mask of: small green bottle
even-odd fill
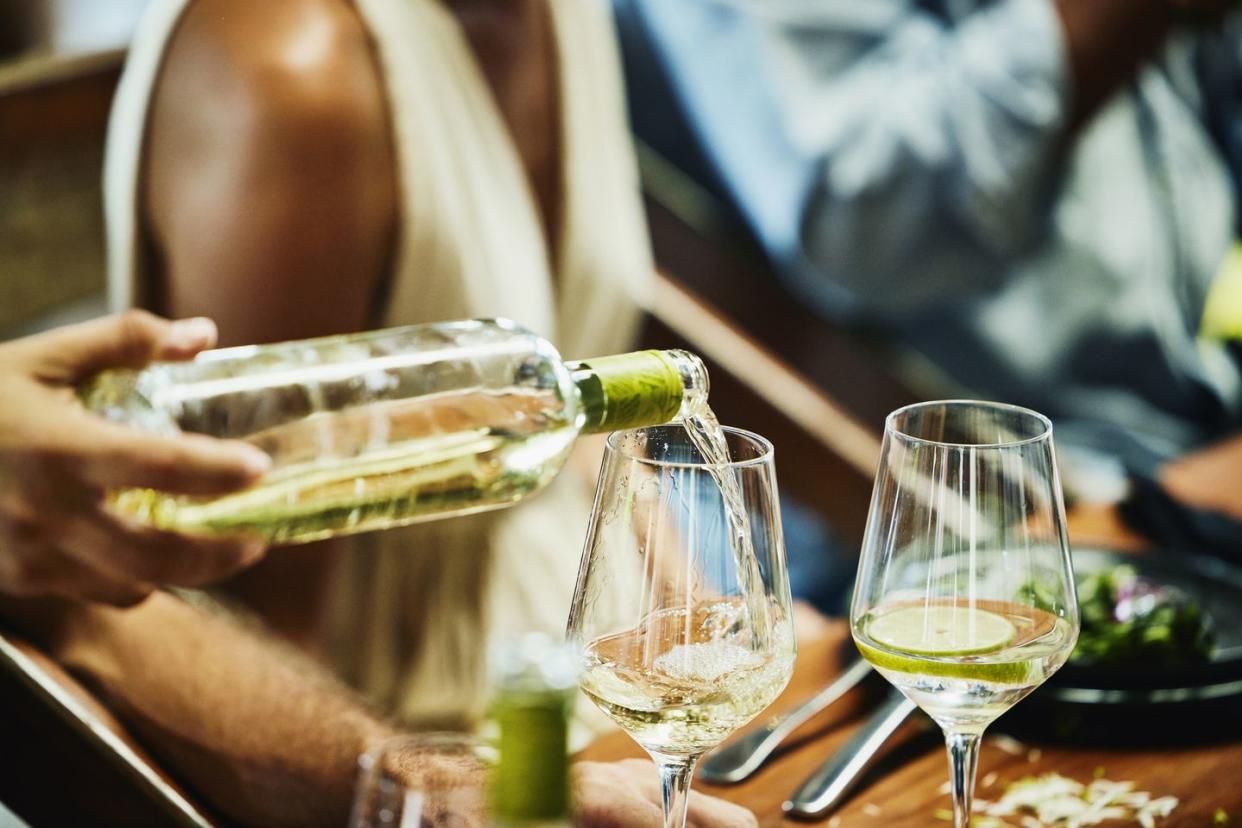
[[[577,684],[577,663],[570,649],[542,634],[527,634],[498,653],[498,689],[491,713],[499,729],[499,758],[492,781],[492,802],[493,824],[499,828],[551,828],[571,825],[571,794],[569,776],[568,727]]]

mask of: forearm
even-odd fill
[[[1159,473],[1160,482],[1171,496],[1187,506],[1228,516],[1238,521],[1242,521],[1242,462],[1242,435],[1234,435],[1220,442],[1200,448],[1165,465]]]
[[[341,825],[346,820],[359,754],[391,732],[336,683],[286,648],[166,594],[157,593],[139,607],[124,611],[94,606],[43,603],[39,613],[18,613],[22,628],[58,660],[102,696],[105,702],[134,729],[144,743],[218,810],[243,823],[258,825]]]

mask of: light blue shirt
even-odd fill
[[[1023,403],[1046,411],[1087,442],[1106,443],[1120,433],[1168,456],[1237,424],[1241,405],[1237,364],[1221,349],[1196,340],[1207,288],[1235,234],[1232,177],[1204,125],[1196,39],[1178,34],[1129,89],[1117,94],[1072,141],[1065,140],[1073,92],[1063,32],[1051,0],[930,0],[620,0],[638,10],[704,149],[761,242],[795,290],[832,318],[879,324],[900,334],[971,394]]]

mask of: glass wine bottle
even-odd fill
[[[86,407],[110,419],[157,433],[189,432],[247,441],[271,455],[273,468],[254,487],[217,498],[196,498],[135,489],[115,493],[114,509],[153,526],[197,533],[251,533],[275,543],[294,543],[505,507],[541,490],[558,474],[578,434],[619,430],[683,420],[705,405],[709,382],[702,361],[686,351],[651,350],[565,363],[550,342],[504,319],[429,324],[303,341],[209,351],[186,363],[158,363],[139,371],[117,370],[99,375],[79,390]]]

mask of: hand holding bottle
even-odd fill
[[[186,494],[216,495],[240,489],[255,481],[268,468],[268,457],[251,446],[193,435],[168,437],[142,433],[88,414],[73,394],[77,383],[104,368],[141,367],[154,360],[183,360],[214,344],[217,330],[209,319],[190,319],[173,322],[137,311],[67,327],[0,345],[0,549],[0,592],[15,596],[58,595],[122,605],[141,601],[157,583],[194,586],[218,579],[256,561],[265,548],[257,539],[207,539],[140,526],[109,512],[105,502],[106,490],[139,486]]]

